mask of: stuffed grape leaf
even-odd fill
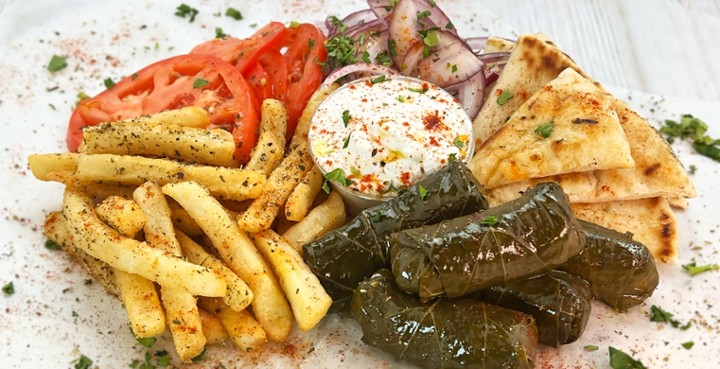
[[[425,368],[465,368],[490,369],[533,368],[537,348],[537,331],[532,317],[523,313],[506,309],[467,298],[449,300],[440,298],[429,303],[422,303],[417,297],[405,293],[396,286],[390,271],[383,268],[357,287],[350,309],[363,330],[363,341],[390,354]]]
[[[472,213],[487,208],[487,204],[482,187],[463,163],[459,161],[455,161],[420,181],[405,192],[379,205],[365,210],[347,224],[304,246],[304,260],[319,278],[328,293],[336,303],[336,307],[345,305],[350,299],[356,286],[363,280],[379,269],[389,267],[387,237],[393,232]]]
[[[581,230],[585,236],[585,246],[581,252],[558,268],[584,279],[590,283],[593,296],[621,312],[639,304],[652,295],[659,282],[659,276],[655,262],[651,253],[643,244],[633,240],[631,233],[620,233],[589,222],[580,221]]]
[[[541,183],[513,201],[481,212],[395,233],[390,236],[392,269],[399,286],[406,291],[418,294],[423,301],[442,295],[452,298],[462,296],[496,285],[501,285],[511,281],[543,273],[553,269],[579,253],[583,246],[584,238],[577,220],[569,207],[567,197],[556,183]]]
[[[544,274],[526,279],[511,282],[503,286],[495,286],[480,292],[478,298],[486,302],[532,315],[536,320],[539,336],[539,342],[554,347],[576,341],[583,333],[590,315],[592,294],[589,283],[582,279],[561,271],[554,270]]]

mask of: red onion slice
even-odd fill
[[[476,54],[478,58],[485,64],[506,63],[510,56],[510,52],[494,52],[492,53]]]
[[[484,71],[481,70],[466,81],[447,87],[446,90],[454,94],[470,118],[474,119],[479,112],[483,104],[485,96],[485,90],[487,83]]]
[[[363,60],[362,56],[366,50],[370,61],[373,64],[377,62],[377,56],[382,53],[387,51],[387,43],[389,35],[387,29],[379,31],[373,29],[365,31],[364,44],[360,45],[355,56],[355,60]]]
[[[427,57],[423,58],[417,65],[417,77],[433,83],[441,87],[446,87],[467,80],[482,70],[483,62],[476,57],[463,41],[452,33],[445,31],[438,31],[438,48]]]

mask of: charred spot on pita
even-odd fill
[[[656,173],[659,168],[661,167],[661,163],[657,162],[645,168],[644,173],[646,176],[650,176]]]

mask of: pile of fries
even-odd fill
[[[105,123],[83,129],[84,140],[78,153],[36,154],[28,158],[32,172],[40,180],[62,182],[66,187],[61,210],[48,214],[45,224],[45,235],[57,243],[111,293],[119,296],[127,312],[132,331],[138,339],[161,335],[169,327],[180,360],[189,361],[203,352],[206,345],[230,341],[242,352],[257,351],[267,341],[287,341],[294,319],[301,330],[310,330],[324,317],[332,302],[317,278],[303,262],[301,245],[345,223],[345,208],[338,194],[323,195],[320,190],[323,179],[308,153],[307,134],[310,117],[328,91],[316,93],[303,114],[296,133],[286,151],[285,136],[287,117],[284,105],[276,100],[263,101],[260,138],[248,164],[241,170],[233,160],[234,144],[232,134],[220,129],[207,129],[210,123],[207,112],[199,108],[185,108],[127,121]]]

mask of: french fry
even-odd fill
[[[285,106],[281,101],[274,99],[266,99],[262,101],[261,110],[260,134],[270,131],[281,137],[285,137],[287,129],[287,110]]]
[[[246,170],[230,168],[194,165],[189,165],[166,159],[154,159],[135,156],[125,156],[109,154],[83,154],[78,157],[78,164],[75,176],[79,181],[104,181],[124,184],[139,185],[146,181],[154,181],[161,185],[183,181],[195,181],[206,187],[215,195],[223,198],[235,200],[243,200],[259,196],[266,180],[265,174],[261,171]]]
[[[82,250],[74,246],[72,240],[72,236],[68,231],[66,218],[61,211],[55,211],[49,213],[46,217],[44,224],[44,235],[49,239],[55,242],[74,260],[82,265],[94,279],[103,285],[109,294],[118,295],[118,291],[115,282],[114,269],[104,262],[94,257],[89,255]]]
[[[153,282],[141,276],[114,269],[115,274],[115,282],[118,288],[120,298],[126,310],[130,324],[131,329],[135,337],[142,338],[152,337],[160,335],[165,331],[166,318]]]
[[[146,217],[136,202],[126,198],[118,196],[111,196],[106,198],[97,206],[96,211],[99,218],[111,227],[127,237],[133,237],[142,229],[146,221]]]
[[[266,230],[250,235],[257,248],[269,262],[283,289],[291,305],[298,326],[304,331],[311,329],[321,321],[332,304],[332,299],[326,292],[319,281],[297,251],[272,230]]]
[[[240,311],[244,309],[252,302],[253,294],[248,285],[220,260],[211,255],[198,244],[186,235],[179,231],[176,231],[176,235],[184,254],[188,260],[194,263],[211,269],[222,275],[227,284],[227,292],[222,301],[233,310]]]
[[[205,337],[202,333],[202,326],[195,297],[190,293],[171,287],[161,285],[162,301],[176,350],[181,360],[187,362],[201,353],[204,349],[206,342]],[[164,195],[158,185],[152,182],[146,182],[138,187],[132,196],[142,210],[146,218],[144,229],[145,239],[151,246],[182,258],[182,252],[174,231],[174,227],[170,216],[171,212]]]
[[[143,124],[160,125],[164,126],[171,125],[178,125],[186,127],[205,128],[211,124],[209,113],[205,109],[198,107],[192,106],[178,109],[169,110],[149,115],[142,116],[127,120],[119,121],[119,123],[132,125],[135,124],[139,125]]]
[[[185,182],[164,185],[162,189],[165,194],[171,197],[187,210],[212,241],[221,258],[227,265],[234,272],[248,284],[253,293],[252,307],[256,317],[271,340],[280,342],[287,340],[292,324],[292,312],[278,283],[265,261],[259,253],[248,236],[240,229],[227,212],[216,199],[211,196],[206,189],[194,182]]]
[[[301,221],[307,214],[312,206],[314,199],[320,191],[324,178],[321,171],[317,166],[313,165],[312,169],[308,172],[302,180],[293,190],[290,194],[285,204],[285,215],[288,220],[297,221]]]
[[[346,213],[343,201],[341,197],[337,192],[332,191],[327,200],[314,208],[310,212],[305,218],[288,229],[282,236],[285,241],[292,245],[294,249],[301,253],[303,245],[316,239],[328,232],[343,225],[346,221]]]
[[[83,140],[77,152],[96,154],[141,155],[150,155],[195,163],[222,166],[231,166],[235,164],[233,157],[235,143],[232,134],[226,130],[185,127],[177,125],[159,125],[151,123],[126,124],[122,122],[111,122],[83,128]]]
[[[129,273],[137,274],[163,285],[169,286],[184,290],[194,295],[215,296],[224,296],[226,288],[226,283],[222,278],[208,269],[188,262],[151,247],[145,243],[123,236],[102,222],[95,213],[90,198],[86,195],[68,187],[65,192],[63,203],[63,213],[67,222],[67,230],[72,236],[72,243],[78,248],[90,255],[105,262],[111,266]]]
[[[311,119],[321,102],[331,93],[339,87],[339,84],[334,83],[324,88],[320,88],[316,90],[308,101],[299,119],[293,136],[289,146],[292,151],[302,143],[307,143],[308,139],[308,135]]]
[[[250,352],[259,350],[267,341],[267,336],[261,325],[245,310],[239,311],[235,311],[224,305],[220,300],[213,298],[201,298],[200,303],[203,308],[214,313],[221,322],[234,345],[242,352]]]
[[[282,159],[284,155],[286,128],[287,130],[287,113],[284,104],[278,100],[270,99],[265,99],[262,104],[261,109],[261,121],[260,132],[257,145],[253,150],[250,158],[245,168],[250,169],[261,170],[267,174],[271,173]]]
[[[228,337],[227,331],[225,329],[221,321],[214,315],[200,308],[199,313],[202,325],[202,332],[205,337],[206,341],[208,345],[216,344],[220,344],[224,342]]]
[[[187,235],[194,236],[202,234],[202,230],[187,212],[185,209],[180,208],[176,209],[172,209],[171,215],[173,223],[176,229],[181,231]]]
[[[312,159],[310,155],[307,143],[301,143],[297,148],[289,153],[272,173],[269,178],[259,197],[255,199],[246,212],[242,213],[238,219],[238,224],[240,228],[250,232],[257,232],[269,228],[272,224],[280,208],[285,202],[292,191],[313,165]]]
[[[58,180],[50,175],[53,173],[63,172],[66,173],[74,173],[77,168],[77,161],[80,154],[70,153],[56,153],[52,154],[33,154],[28,157],[28,162],[30,170],[37,179],[45,181],[56,181]]]

